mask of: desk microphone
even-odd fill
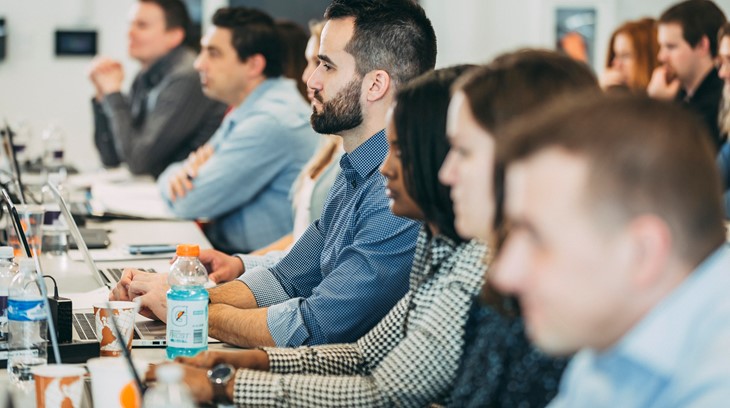
[[[14,178],[15,186],[18,191],[18,197],[20,201],[20,204],[25,204],[24,187],[21,177],[21,171],[19,163],[17,159],[17,155],[13,138],[14,137],[14,133],[6,120],[5,127],[6,131],[4,141],[7,147],[6,151],[11,168],[11,173],[14,173]]]
[[[58,364],[61,364],[60,352],[55,327],[51,313],[51,309],[49,304],[47,292],[39,259],[38,254],[33,255],[30,248],[16,209],[5,188],[0,188],[1,198],[7,210],[17,234],[22,244],[27,257],[33,259],[35,263],[37,271],[36,277],[38,287],[39,287],[46,311],[46,317],[50,334],[51,342],[54,354],[55,360]],[[30,225],[29,218],[26,218],[26,223]]]

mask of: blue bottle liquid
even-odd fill
[[[171,287],[167,294],[167,358],[172,359],[178,356],[193,356],[208,348],[208,293],[204,286],[207,281],[207,271],[198,259],[200,249],[197,245],[177,245],[177,259],[171,266],[168,282]]]

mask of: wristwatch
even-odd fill
[[[226,386],[234,376],[235,372],[235,368],[229,364],[219,364],[207,371],[207,376],[213,388],[213,402],[217,404],[229,404],[233,402],[226,393]]]

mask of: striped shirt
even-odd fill
[[[415,406],[424,406],[431,402],[443,402],[450,391],[462,352],[465,323],[472,303],[482,284],[485,271],[483,260],[487,248],[474,241],[458,244],[442,236],[432,238],[423,230],[419,236],[410,279],[410,290],[382,321],[356,343],[286,349],[266,348],[270,362],[270,372],[241,369],[236,373],[234,400],[238,406]]]

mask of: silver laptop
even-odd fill
[[[105,286],[111,289],[121,278],[122,268],[111,268],[101,269],[97,267],[79,230],[65,202],[62,197],[54,186],[49,186],[58,205],[67,222],[70,233],[74,238],[85,262],[101,286]],[[135,330],[132,345],[136,347],[166,346],[166,326],[164,322],[153,320],[135,322]],[[81,341],[97,341],[96,328],[93,311],[88,310],[75,310],[73,318],[73,339]],[[220,340],[208,337],[208,343],[220,343]],[[147,269],[148,273],[156,271]]]

